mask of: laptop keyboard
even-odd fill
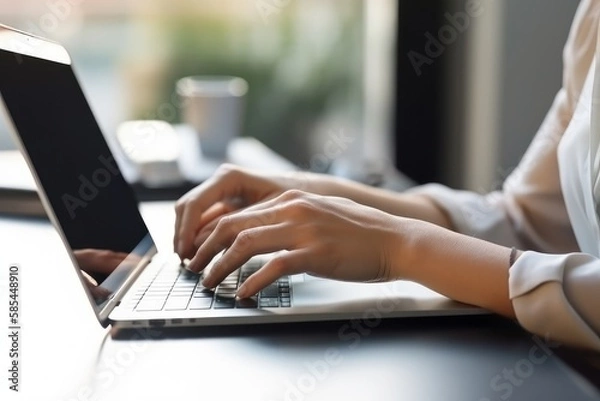
[[[236,299],[235,294],[239,286],[253,273],[261,267],[261,261],[252,260],[225,278],[222,283],[213,290],[203,287],[201,283],[202,276],[189,272],[182,268],[169,268],[168,264],[164,266],[152,277],[147,278],[147,285],[141,285],[128,301],[128,306],[137,311],[174,311],[220,309],[246,308],[283,308],[291,306],[291,286],[289,277],[285,276],[263,289],[259,294],[247,299]]]

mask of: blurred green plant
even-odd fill
[[[277,15],[269,19],[267,23],[257,15],[252,18],[242,18],[225,14],[179,13],[153,17],[151,24],[165,46],[166,57],[160,78],[158,104],[149,105],[147,110],[134,110],[134,117],[142,118],[158,107],[161,101],[172,98],[176,81],[185,75],[230,75],[244,77],[249,82],[243,135],[256,137],[289,159],[301,165],[306,165],[310,155],[310,144],[314,129],[332,114],[341,115],[353,124],[360,124],[362,105],[362,61],[363,57],[362,38],[363,32],[362,1],[354,0],[345,2],[327,2],[330,12],[324,16],[314,9],[314,20],[307,5],[292,2]]]

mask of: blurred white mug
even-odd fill
[[[189,125],[198,133],[203,156],[210,158],[225,159],[228,143],[234,138],[240,135],[244,116],[245,98],[248,88],[248,83],[242,78],[230,76],[208,76],[199,75],[182,78],[176,83],[176,89],[181,101],[182,122]]]

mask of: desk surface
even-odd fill
[[[270,401],[339,400],[444,400],[477,401],[553,399],[600,400],[600,393],[556,355],[560,354],[591,372],[591,378],[600,376],[581,355],[529,335],[510,322],[494,317],[400,319],[381,322],[371,328],[362,325],[339,336],[340,327],[353,322],[340,322],[184,330],[161,330],[109,332],[98,324],[79,284],[57,234],[46,220],[0,217],[0,265],[5,273],[9,264],[18,263],[21,271],[22,333],[21,391],[15,399],[34,400],[92,400],[237,399]],[[150,229],[161,245],[170,246],[173,213],[170,206],[156,204],[144,209]],[[3,334],[0,343],[2,356],[9,347]],[[7,273],[0,280],[4,301]],[[0,394],[9,393],[4,377]],[[2,358],[2,372],[9,360],[6,356]],[[3,314],[7,307],[3,300]]]

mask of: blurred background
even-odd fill
[[[540,123],[560,85],[561,52],[578,0],[481,0],[481,11],[464,30],[454,27],[456,35],[449,37],[439,55],[430,58],[426,52],[429,40],[453,24],[447,16],[467,12],[468,0],[257,0],[0,0],[0,22],[63,43],[71,54],[77,74],[105,135],[113,133],[120,122],[129,119],[160,119],[176,124],[180,119],[174,83],[181,76],[203,74],[234,75],[247,79],[249,86],[243,135],[255,137],[301,167],[322,171],[330,166],[315,162],[315,155],[322,154],[325,143],[341,135],[352,139],[339,156],[351,161],[367,160],[393,165],[418,182],[434,181],[482,192],[495,188],[514,167]],[[3,122],[0,126],[0,150],[15,147]],[[428,60],[415,68],[416,53]]]

